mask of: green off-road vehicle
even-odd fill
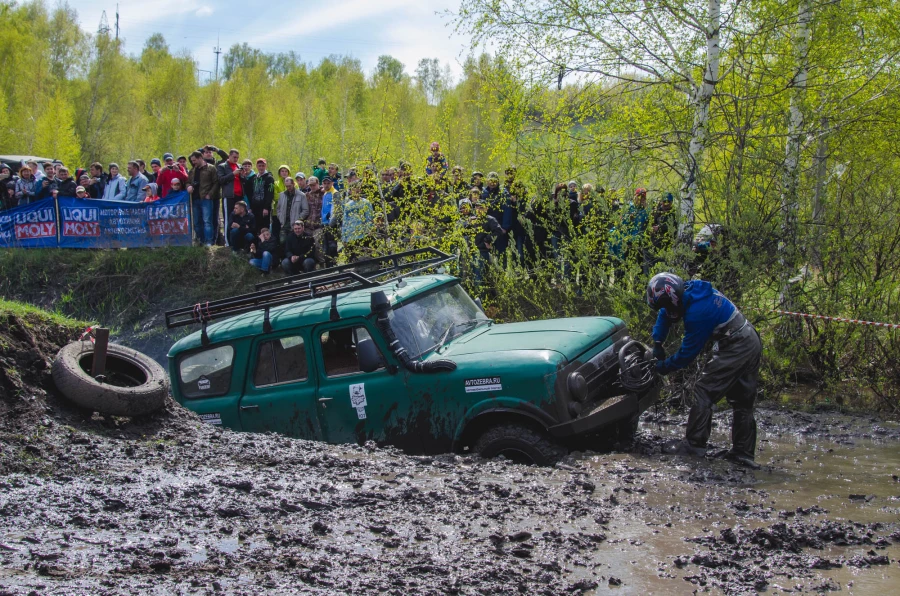
[[[174,398],[208,422],[243,431],[272,432],[332,443],[367,442],[395,445],[411,453],[476,452],[485,457],[500,455],[546,465],[564,456],[568,447],[590,448],[609,438],[633,433],[639,415],[658,399],[658,387],[646,346],[631,340],[623,320],[611,317],[587,317],[504,324],[493,323],[453,276],[423,273],[456,258],[431,248],[261,283],[253,293],[166,312],[167,326],[198,324],[202,329],[178,341],[167,354]]]

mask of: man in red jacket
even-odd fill
[[[188,179],[187,173],[183,167],[176,163],[171,153],[165,153],[163,159],[166,165],[159,171],[156,182],[160,198],[164,198],[169,192],[171,188],[172,180],[177,179],[181,180],[182,187],[186,187]]]

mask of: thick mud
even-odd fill
[[[750,471],[716,459],[683,459],[659,454],[663,440],[681,433],[682,418],[648,413],[638,443],[626,453],[575,453],[555,468],[538,468],[465,456],[414,457],[373,446],[331,446],[277,436],[236,433],[200,423],[195,416],[170,402],[163,413],[139,420],[107,419],[71,407],[48,391],[46,368],[30,360],[15,395],[4,394],[5,415],[0,422],[0,594],[544,594],[817,593],[884,594],[900,592],[900,426],[868,418],[762,410],[759,415],[761,471]],[[717,414],[714,442],[727,447],[729,414]],[[41,358],[42,345],[27,359]]]

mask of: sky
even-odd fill
[[[211,72],[215,69],[214,49],[218,43],[224,53],[233,45],[245,42],[266,52],[297,52],[303,62],[317,64],[329,54],[348,55],[360,60],[366,74],[373,72],[379,55],[389,54],[404,63],[407,73],[412,74],[420,58],[438,58],[442,65],[449,64],[455,76],[462,74],[461,65],[469,51],[469,37],[455,34],[452,20],[442,14],[447,10],[456,11],[460,0],[334,0],[323,2],[304,0],[150,0],[119,2],[120,37],[125,40],[124,53],[139,55],[147,37],[162,32],[173,54],[185,49],[196,59],[199,69]],[[116,5],[114,0],[68,0],[68,4],[78,12],[81,28],[96,33],[104,10],[114,34]],[[201,73],[201,80],[205,80],[207,73]]]

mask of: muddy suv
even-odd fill
[[[255,293],[166,312],[168,327],[199,323],[203,328],[177,342],[167,354],[174,398],[209,423],[244,431],[271,432],[333,443],[367,442],[395,445],[413,454],[473,450],[486,457],[499,455],[546,465],[560,458],[574,442],[594,442],[612,434],[632,433],[639,415],[657,399],[658,389],[646,347],[630,339],[624,322],[614,317],[587,317],[504,324],[493,323],[453,276],[421,273],[454,258],[430,248],[259,284]]]

